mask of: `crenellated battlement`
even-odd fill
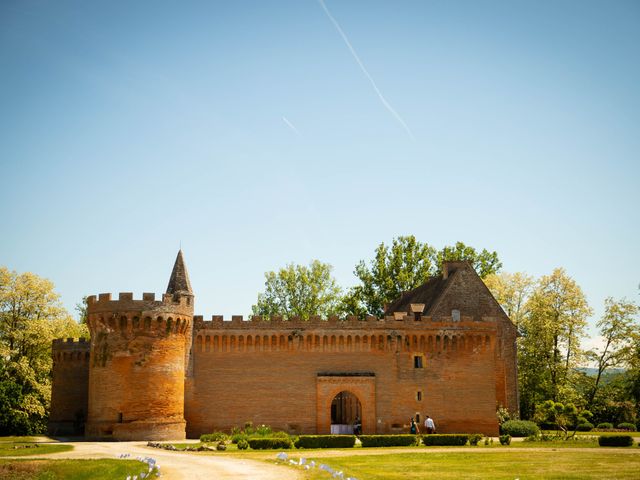
[[[83,338],[76,339],[72,338],[67,338],[65,339],[54,339],[52,343],[52,356],[56,361],[65,360],[79,360],[88,361],[90,349],[90,340]]]
[[[78,339],[70,337],[66,338],[54,339],[52,343],[52,347],[54,351],[61,350],[83,350],[81,351],[89,350],[90,346],[89,340],[85,338],[80,338]]]
[[[141,299],[134,299],[133,292],[120,292],[116,301],[111,293],[102,293],[98,295],[92,295],[87,297],[87,306],[90,311],[94,312],[98,311],[133,310],[142,309],[146,310],[160,308],[181,308],[193,310],[193,297],[190,295],[176,295],[166,293],[162,295],[160,300],[156,300],[156,294],[147,292],[143,293]]]
[[[428,316],[422,317],[418,321],[413,315],[403,314],[389,315],[381,318],[374,316],[367,316],[364,320],[354,315],[343,318],[336,316],[325,318],[318,316],[312,316],[308,319],[303,319],[297,316],[286,318],[279,316],[272,316],[268,318],[258,315],[254,315],[245,320],[242,315],[234,315],[229,319],[224,319],[222,315],[213,315],[210,320],[205,320],[201,314],[193,316],[195,332],[202,329],[209,330],[215,329],[272,330],[309,329],[334,329],[338,330],[349,329],[389,329],[416,330],[444,328],[477,329],[487,329],[487,323],[496,323],[494,318],[483,318],[482,322],[474,321],[472,317],[462,316],[459,320],[455,321],[450,317],[434,319]]]

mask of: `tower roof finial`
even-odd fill
[[[184,260],[182,250],[180,249],[177,255],[166,292],[169,294],[178,294],[193,295],[188,274]]]

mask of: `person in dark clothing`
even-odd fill
[[[418,426],[413,417],[411,419],[410,429],[410,433],[413,434],[417,434],[419,431]]]

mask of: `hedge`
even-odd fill
[[[577,431],[585,432],[593,430],[594,426],[592,423],[588,422],[584,422],[576,426]]]
[[[617,427],[618,429],[631,431],[636,431],[636,425],[632,423],[624,422],[617,425]]]
[[[597,439],[600,446],[628,447],[633,445],[633,440],[632,436],[628,435],[616,435],[612,436],[601,436]]]
[[[354,446],[356,438],[355,435],[300,435],[294,444],[296,448],[350,448]]]
[[[510,420],[505,422],[500,426],[500,430],[502,434],[507,434],[513,437],[528,437],[534,435],[538,435],[540,432],[539,428],[536,423],[530,421],[520,420]]]
[[[363,447],[377,447],[400,446],[413,446],[419,444],[419,437],[411,434],[399,434],[397,435],[364,435],[358,436],[361,442]]]
[[[608,422],[602,422],[604,423],[599,423],[597,426],[598,429],[613,429],[613,424]]]
[[[259,450],[264,449],[290,449],[294,446],[290,438],[261,437],[262,438],[250,438],[248,442],[251,449]]]
[[[466,444],[469,438],[469,434],[430,434],[422,437],[423,445],[430,446],[462,446]]]

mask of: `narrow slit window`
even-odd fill
[[[414,368],[419,369],[423,368],[423,357],[420,355],[415,355],[414,358]]]
[[[422,391],[417,391],[416,394],[416,400],[418,401],[422,401]]]

